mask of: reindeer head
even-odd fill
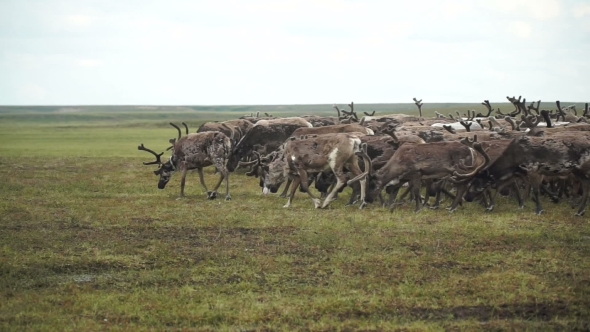
[[[261,184],[263,188],[263,194],[273,193],[277,192],[281,185],[286,179],[284,172],[284,168],[285,164],[284,156],[274,159],[269,165],[261,163],[259,154],[257,154],[258,165],[261,169]]]
[[[158,189],[164,189],[166,185],[169,181],[171,177],[175,170],[175,168],[171,160],[169,160],[163,163],[160,158],[164,153],[157,154],[152,150],[144,147],[143,142],[138,148],[138,150],[142,150],[148,152],[152,154],[156,157],[156,160],[151,162],[143,162],[144,165],[151,165],[156,164],[160,166],[158,170],[154,171],[154,174],[160,177],[158,184]]]
[[[175,171],[175,169],[170,160],[162,164],[161,164],[160,168],[156,171],[155,170],[153,174],[161,176],[158,182],[158,189],[164,189],[166,185],[169,181],[172,175]]]

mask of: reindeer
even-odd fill
[[[253,125],[250,121],[243,119],[239,119],[237,120],[232,120],[221,122],[208,122],[204,123],[198,128],[197,133],[209,131],[220,131],[230,138],[235,145],[243,135],[253,127]]]
[[[200,182],[207,193],[207,199],[215,199],[217,196],[217,190],[225,178],[226,185],[226,193],[225,200],[230,200],[229,187],[228,179],[229,175],[226,165],[231,153],[232,145],[230,138],[221,132],[213,131],[191,134],[177,139],[171,139],[170,142],[173,146],[173,152],[168,161],[162,162],[160,158],[163,153],[158,154],[142,145],[138,146],[138,150],[142,150],[151,153],[156,157],[155,161],[144,163],[144,165],[158,164],[161,167],[153,173],[160,176],[157,189],[164,189],[174,172],[178,170],[182,171],[180,198],[184,198],[184,191],[186,175],[188,170],[197,169],[199,174]],[[220,173],[220,179],[212,191],[208,190],[203,177],[203,167],[214,165]]]
[[[296,190],[300,184],[310,197],[316,208],[323,208],[327,207],[341,187],[345,185],[347,179],[343,169],[347,167],[355,177],[355,181],[361,181],[361,201],[364,201],[364,177],[368,172],[361,172],[358,163],[357,155],[361,156],[365,162],[365,168],[369,168],[370,160],[366,153],[366,144],[361,150],[361,141],[358,135],[350,133],[337,133],[335,134],[328,134],[299,139],[293,138],[287,141],[282,159],[275,160],[263,174],[265,188],[278,188],[277,183],[283,182],[287,176],[294,178],[288,200],[284,207],[290,207],[293,198]],[[328,169],[332,170],[337,179],[337,183],[325,199],[323,203],[308,190],[308,172],[320,172]]]
[[[512,183],[516,177],[527,179],[529,183],[525,192],[526,196],[532,188],[533,198],[536,204],[535,214],[541,214],[543,210],[539,196],[542,182],[545,177],[563,177],[572,174],[581,182],[584,190],[584,196],[578,210],[577,215],[583,215],[590,185],[590,132],[566,132],[556,133],[546,138],[522,135],[513,139],[510,144],[500,151],[482,172],[475,176],[468,191],[468,196],[473,196],[486,190],[488,186],[497,185],[499,189]]]
[[[423,179],[436,179],[449,178],[456,183],[464,184],[489,162],[489,158],[479,143],[471,148],[459,142],[436,142],[438,143],[414,144],[405,144],[400,146],[386,164],[374,174],[369,170],[369,183],[366,198],[367,202],[373,202],[385,186],[394,186],[390,192],[390,210],[394,209],[394,200],[400,187],[407,181],[411,185],[416,204],[415,213],[421,210],[421,198],[419,192]],[[459,186],[455,200],[449,209],[451,212],[455,210],[461,199],[463,186]],[[355,180],[349,180],[349,184]]]
[[[297,129],[292,133],[291,137],[298,137],[306,135],[318,135],[336,133],[349,133],[356,132],[363,133],[369,135],[374,135],[374,131],[361,125],[357,124],[340,124],[338,125],[331,125],[319,127],[302,127]]]
[[[228,163],[227,168],[232,172],[238,165],[241,158],[249,156],[256,151],[265,155],[275,150],[288,139],[296,129],[303,127],[313,127],[310,123],[299,117],[288,118],[269,120],[262,120],[257,122],[240,140],[234,147]]]

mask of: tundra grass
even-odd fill
[[[375,205],[363,211],[345,205],[350,193],[347,189],[327,210],[316,210],[306,195],[298,192],[290,209],[283,209],[284,199],[261,195],[257,180],[238,171],[230,176],[231,201],[207,200],[195,173],[187,176],[186,198],[178,201],[179,175],[175,175],[165,190],[157,191],[153,167],[140,164],[152,157],[136,149],[139,142],[162,152],[175,130],[159,126],[149,128],[108,126],[69,127],[22,125],[18,132],[10,132],[11,123],[1,123],[0,128],[0,249],[0,330],[78,331],[83,330],[218,330],[222,331],[307,330],[408,330],[588,330],[590,318],[590,226],[588,217],[576,218],[566,201],[556,205],[544,199],[545,214],[536,217],[532,201],[521,211],[513,200],[500,199],[494,212],[485,214],[481,206],[467,203],[452,214],[442,210],[413,213],[413,204],[401,206],[393,214]],[[211,188],[218,176],[206,169],[206,181]]]

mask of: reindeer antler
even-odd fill
[[[261,168],[261,162],[260,155],[257,151],[252,152],[256,155],[256,163],[250,172],[244,173],[248,176],[255,176],[256,178],[259,176],[258,171],[260,166]]]
[[[382,132],[387,134],[391,136],[393,139],[395,144],[399,144],[399,140],[397,136],[395,134],[395,126],[391,124],[387,124],[389,125],[386,125],[385,129],[382,130]]]
[[[552,128],[553,126],[551,122],[550,116],[549,115],[549,111],[545,110],[541,110],[541,115],[544,119],[547,125],[547,128]]]
[[[418,100],[414,96],[413,100],[415,104],[418,108],[419,112],[419,117],[422,118],[422,108],[423,102],[422,104],[422,99]]]
[[[178,139],[182,138],[181,137],[181,130],[178,126],[171,122],[169,124],[175,128],[177,129],[178,133]]]
[[[182,124],[185,128],[185,135],[188,135],[189,134],[189,130],[187,124],[184,122],[182,122]]]
[[[520,131],[520,129],[518,125],[514,122],[513,118],[507,116],[503,119],[511,125],[513,131]]]
[[[456,171],[454,172],[452,177],[454,181],[459,181],[468,179],[475,175],[489,164],[490,158],[479,142],[474,142],[472,148],[476,151],[483,156],[484,160],[481,164],[476,166],[476,162],[474,157],[472,160],[472,165],[474,168],[472,172],[464,173],[460,173]]]
[[[534,105],[535,103],[534,101],[527,107],[529,114],[532,114],[532,111],[530,110],[534,110],[537,114],[538,115],[540,114],[539,109],[541,101],[540,99],[538,102],[537,100],[537,104],[536,108]]]
[[[464,126],[467,132],[470,132],[471,130],[470,128],[473,122],[470,122],[460,121],[460,124]]]
[[[152,150],[145,147],[143,143],[140,143],[142,144],[138,146],[138,150],[142,150],[148,152],[152,154],[156,157],[156,160],[152,162],[143,162],[143,165],[162,164],[160,157],[165,153],[163,152],[159,154],[156,153]]]
[[[453,134],[456,134],[456,132],[454,128],[452,126],[448,125],[443,125],[443,128],[449,132]]]
[[[512,97],[507,97],[509,96],[505,97],[514,105],[515,109],[516,110],[509,114],[511,115],[509,116],[514,117],[521,113],[521,111],[524,109],[522,108],[520,107],[521,99],[522,96],[519,96],[517,100],[514,96]],[[526,108],[524,108],[525,112],[526,112]]]
[[[350,108],[351,109],[350,112],[345,112],[347,111],[342,110],[343,113],[350,116],[351,120],[352,120],[353,117],[355,121],[358,121],[358,118],[354,110],[354,102],[352,102],[349,104],[348,105]]]
[[[468,137],[466,137],[460,140],[461,143],[470,147],[473,147],[473,145],[476,141],[477,143],[477,135],[473,135],[473,138],[471,139]]]
[[[494,111],[490,104],[489,100],[483,100],[485,101],[480,104],[484,105],[488,110],[488,112],[486,116],[485,116],[486,118],[490,116],[490,114]]]
[[[347,184],[350,185],[355,182],[367,177],[371,175],[373,171],[372,168],[372,162],[367,152],[367,143],[362,143],[358,152],[354,153],[358,156],[362,157],[365,167],[365,171],[356,177],[348,181]]]

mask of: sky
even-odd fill
[[[0,0],[0,105],[220,105],[370,103],[390,103],[411,102],[414,96],[427,102],[458,102],[505,101],[506,96],[521,95],[529,100],[590,102],[590,0],[449,0],[378,1],[334,0],[168,0],[164,1],[116,0],[85,1],[81,0]]]

